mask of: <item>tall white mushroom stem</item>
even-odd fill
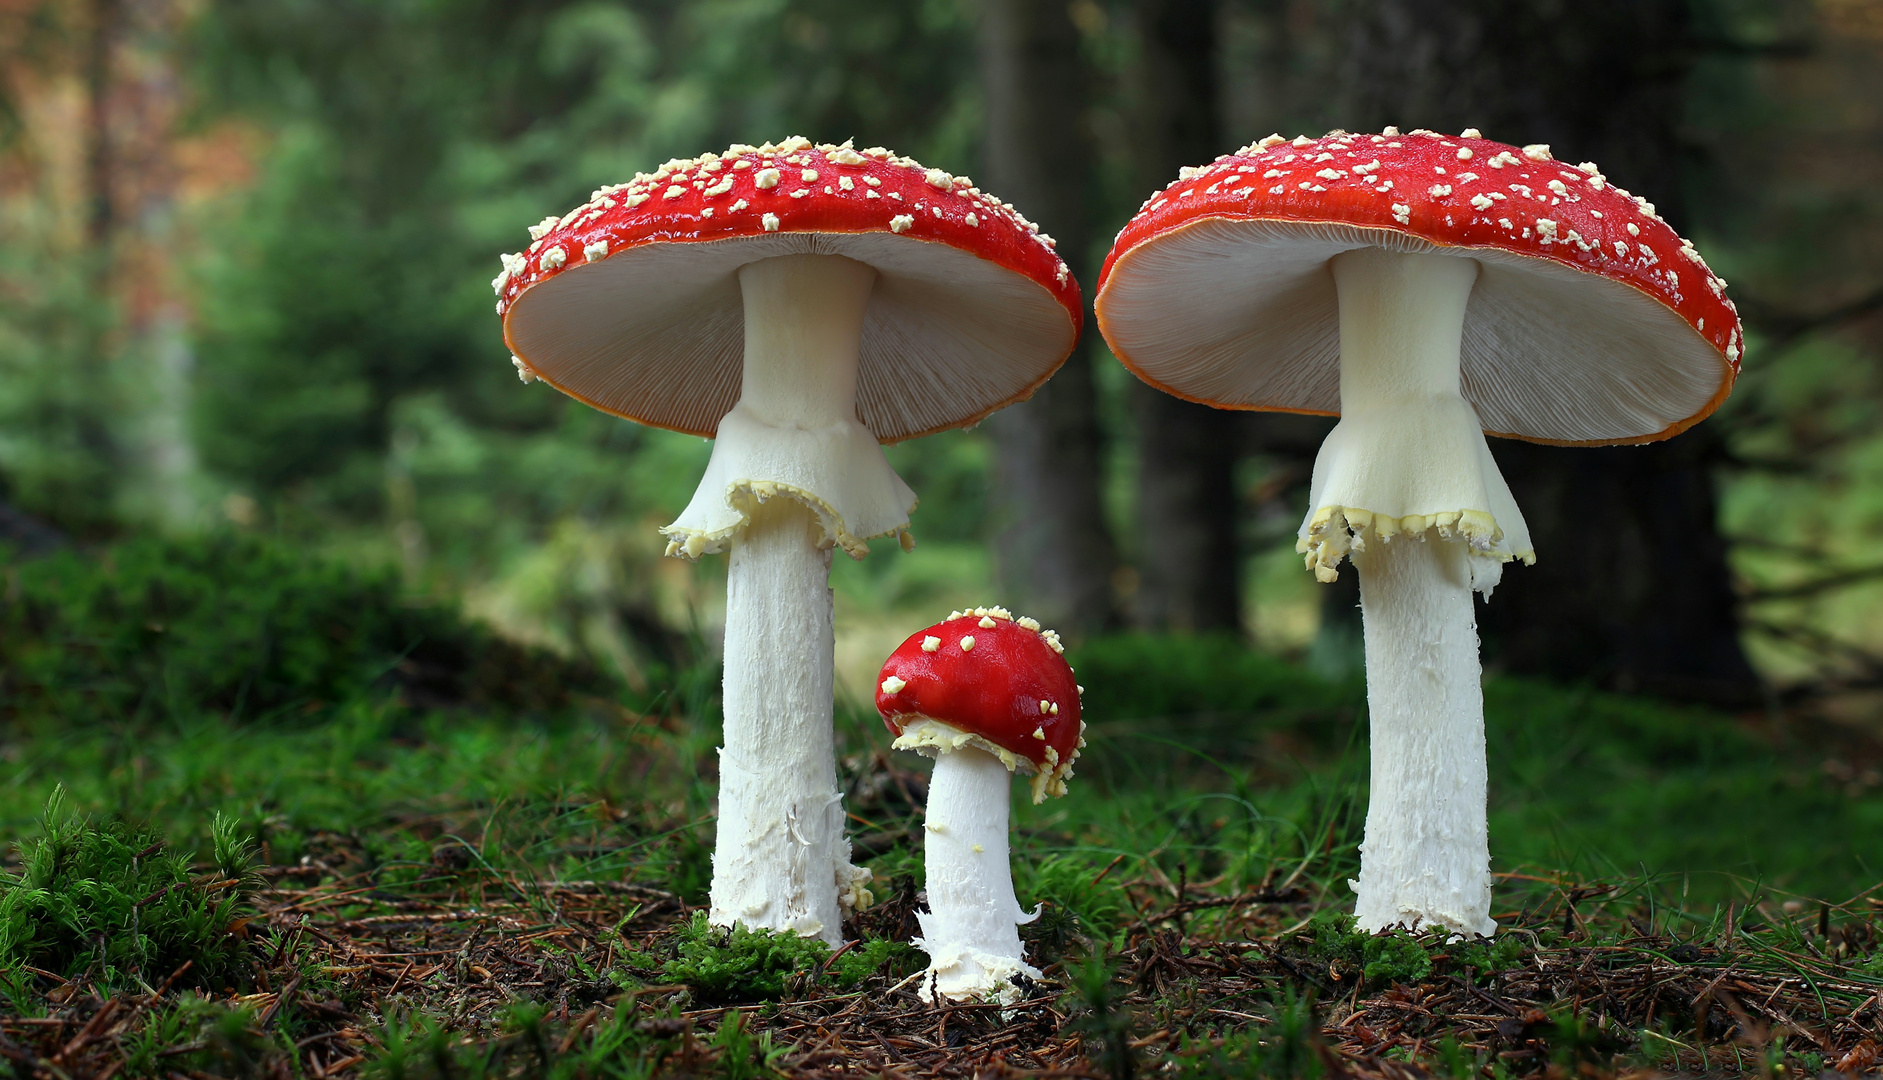
[[[1022,910],[1014,894],[1009,855],[1010,770],[998,757],[970,744],[938,754],[928,791],[924,852],[929,912],[917,912],[923,936],[915,944],[931,956],[921,993],[945,998],[1014,1000],[1021,993],[1011,980],[1016,973],[1039,979],[1041,972],[1026,964],[1017,926],[1033,918]]]
[[[1478,647],[1472,591],[1494,585],[1503,558],[1528,556],[1527,531],[1488,450],[1476,413],[1460,394],[1460,348],[1464,314],[1479,268],[1468,257],[1362,249],[1332,260],[1340,307],[1342,419],[1317,458],[1313,521],[1344,518],[1361,583],[1371,739],[1371,788],[1355,914],[1361,928],[1442,926],[1463,933],[1491,934],[1485,747]]]
[[[1458,931],[1490,935],[1497,927],[1489,916],[1491,889],[1486,812],[1487,773],[1477,632],[1466,550],[1458,542],[1401,539],[1373,544],[1356,554],[1361,587],[1370,725],[1371,783],[1356,907],[1357,923],[1369,932],[1400,924],[1415,928],[1435,924]]]
[[[803,492],[759,489],[746,526],[731,538],[723,690],[724,738],[710,917],[715,924],[791,930],[836,944],[841,941],[842,898],[869,876],[851,866],[835,770],[832,714],[833,614],[829,582],[831,546]],[[745,314],[745,352],[741,407],[771,428],[814,431],[856,424],[854,401],[862,321],[876,273],[866,265],[837,256],[795,255],[749,264],[739,271]]]

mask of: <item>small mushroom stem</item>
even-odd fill
[[[938,755],[929,787],[924,845],[927,893],[931,911],[917,913],[923,936],[915,943],[931,957],[921,993],[952,999],[1015,999],[1020,992],[1011,979],[1016,973],[1039,979],[1041,972],[1026,964],[1017,926],[1033,918],[1023,912],[1015,896],[1009,858],[1010,772],[998,757],[969,744]]]
[[[710,918],[715,924],[789,930],[839,944],[843,909],[866,897],[867,872],[851,866],[835,769],[832,713],[833,611],[830,585],[831,543],[801,493],[779,491],[750,497],[748,522],[732,540],[729,565],[723,694],[724,739]],[[741,268],[746,347],[741,405],[773,427],[815,430],[856,421],[854,403],[861,325],[875,275],[871,267],[837,256],[803,255],[770,259]]]
[[[1485,743],[1473,588],[1488,590],[1501,566],[1491,550],[1511,533],[1527,533],[1489,452],[1476,414],[1460,393],[1460,348],[1464,314],[1479,270],[1474,260],[1446,255],[1364,249],[1337,257],[1332,264],[1340,302],[1342,419],[1317,460],[1317,488],[1339,490],[1361,583],[1371,742],[1371,786],[1355,915],[1361,928],[1443,926],[1462,933],[1491,934]]]

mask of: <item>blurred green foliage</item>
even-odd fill
[[[1099,715],[1118,720],[1208,714],[1299,714],[1357,703],[1356,686],[1301,680],[1298,667],[1279,658],[1250,650],[1246,644],[1229,635],[1183,635],[1121,634],[1081,644],[1067,654]]]
[[[132,539],[93,559],[69,551],[7,568],[8,587],[0,602],[0,720],[28,727],[173,722],[214,714],[238,720],[323,715],[343,702],[392,696],[426,707],[470,706],[540,714],[564,709],[572,692],[607,693],[615,689],[592,670],[508,642],[441,605],[406,601],[394,573],[365,571],[280,543],[228,532],[186,540]]]
[[[556,395],[516,387],[481,274],[550,207],[576,204],[588,190],[702,146],[780,137],[799,129],[886,140],[963,165],[973,112],[960,73],[971,68],[966,11],[940,0],[860,9],[842,1],[612,4],[561,1],[520,8],[477,0],[309,5],[281,0],[227,0],[211,5],[194,27],[200,67],[217,107],[264,120],[280,129],[258,188],[217,226],[206,265],[196,425],[205,465],[258,497],[292,496],[356,519],[375,517],[387,495],[382,458],[400,456],[399,440],[466,439],[489,447],[473,476],[420,476],[429,496],[448,502],[488,490],[486,512],[519,495],[536,503],[517,516],[537,523],[571,511],[614,516],[625,507],[597,504],[567,478],[530,469],[530,454],[506,455],[522,439],[582,442],[587,424],[566,432],[562,414],[587,410]],[[642,442],[628,426],[612,422],[616,462]],[[430,531],[457,544],[477,542],[441,526]]]
[[[134,47],[177,80],[172,141],[236,131],[243,168],[204,202],[175,195],[119,222],[119,246],[88,244],[73,175],[48,164],[69,150],[33,146],[17,94],[0,79],[0,150],[31,182],[6,188],[0,228],[0,496],[90,538],[149,523],[184,532],[230,521],[313,541],[358,563],[397,562],[410,589],[458,599],[509,634],[585,658],[636,687],[676,660],[688,634],[710,642],[719,561],[687,575],[660,572],[657,527],[684,505],[708,452],[704,442],[625,424],[513,378],[485,284],[531,222],[668,157],[791,133],[890,145],[958,173],[978,170],[985,106],[976,50],[978,7],[963,0],[867,4],[852,0],[543,0],[519,6],[480,0],[212,0],[140,29]],[[1878,204],[1854,177],[1869,176],[1873,41],[1845,7],[1766,0],[1707,0],[1692,7],[1695,59],[1685,116],[1692,141],[1687,230],[1734,283],[1750,321],[1754,348],[1721,424],[1730,426],[1724,522],[1738,538],[1762,664],[1785,680],[1832,668],[1861,681],[1869,659],[1846,644],[1883,639],[1871,573],[1829,590],[1809,587],[1883,559],[1868,541],[1876,490],[1874,336],[1810,317],[1874,291]],[[1223,4],[1217,27],[1224,149],[1268,132],[1342,125],[1341,58],[1355,4]],[[838,588],[860,613],[946,603],[989,582],[986,439],[965,431],[891,449],[891,459],[920,495],[918,558],[882,557],[838,571]],[[1088,186],[1097,245],[1140,203],[1131,129],[1139,11],[1125,2],[1070,4],[1088,68],[1086,117],[1100,152]],[[1257,638],[1291,650],[1311,639],[1319,592],[1286,559],[1284,533],[1301,483],[1286,460],[1249,459],[1244,481]],[[1134,528],[1129,374],[1101,357],[1096,369],[1108,456],[1108,508],[1126,553],[1148,554]],[[0,59],[41,75],[83,40],[82,19],[52,31]],[[157,249],[166,309],[127,287],[143,275],[138,245]],[[1839,163],[1807,178],[1796,171],[1821,148]]]
[[[11,222],[0,220],[0,499],[47,510],[55,508],[65,527],[87,534],[107,529],[121,516],[115,495],[115,472],[123,453],[112,435],[112,421],[122,408],[125,388],[121,371],[115,379],[99,353],[115,321],[114,304],[94,290],[97,259],[50,261],[34,257],[49,247],[57,223],[44,213],[28,213]]]

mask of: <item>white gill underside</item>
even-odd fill
[[[693,555],[722,543],[730,545],[724,672],[724,739],[710,918],[718,924],[789,930],[839,943],[843,909],[868,905],[868,872],[851,866],[835,772],[832,723],[833,611],[828,578],[832,545],[855,539],[852,522],[892,519],[904,525],[913,500],[854,414],[859,330],[876,275],[868,266],[836,256],[796,255],[753,264],[740,271],[745,318],[743,393],[734,430],[745,434],[716,447],[713,464],[688,510],[715,531],[710,545],[688,530],[686,515],[666,531],[682,553]],[[859,431],[869,454],[856,455]]]
[[[1038,980],[1042,973],[1026,963],[1017,927],[1037,916],[1024,913],[1014,895],[1008,844],[1011,772],[1000,759],[972,745],[939,753],[929,787],[924,838],[926,889],[931,911],[917,913],[922,935],[914,943],[931,957],[920,991],[927,998],[1015,1001],[1022,994],[1012,979],[1017,974]]]
[[[1346,225],[1210,219],[1134,249],[1119,260],[1098,303],[1099,317],[1114,345],[1154,382],[1224,407],[1340,413],[1341,344],[1336,316],[1341,300],[1326,266],[1340,252],[1370,247],[1407,252],[1447,252],[1477,260],[1483,271],[1465,313],[1461,343],[1461,387],[1487,431],[1532,439],[1578,442],[1614,441],[1657,433],[1697,412],[1731,379],[1730,367],[1716,349],[1664,305],[1627,285],[1540,258],[1480,248],[1446,248],[1394,232]]]
[[[1480,270],[1473,259],[1361,249],[1339,255],[1330,267],[1340,293],[1341,420],[1316,459],[1311,508],[1298,540],[1318,578],[1332,580],[1341,555],[1351,553],[1361,577],[1372,775],[1360,877],[1352,881],[1361,928],[1443,926],[1462,933],[1492,934],[1482,702],[1473,588],[1489,594],[1507,558],[1533,559],[1526,527],[1486,445],[1472,408],[1459,395],[1459,329]]]
[[[522,293],[506,324],[514,348],[550,383],[604,410],[657,426],[710,436],[741,395],[744,318],[739,275],[743,267],[783,255],[836,255],[867,264],[878,272],[862,321],[854,413],[876,438],[890,443],[967,422],[1023,394],[1048,375],[1072,347],[1074,332],[1065,310],[1047,289],[1024,276],[945,244],[877,231],[852,234],[785,233],[707,242],[646,244],[567,271]]]

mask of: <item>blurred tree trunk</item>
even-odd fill
[[[1234,481],[1238,445],[1237,414],[1186,402],[1133,380],[1128,391],[1138,432],[1137,514],[1139,585],[1133,604],[1134,621],[1148,629],[1233,630],[1240,625],[1241,594],[1237,528],[1239,503]],[[1133,81],[1136,188],[1148,194],[1176,179],[1180,167],[1203,165],[1223,153],[1216,52],[1217,0],[1139,0],[1133,5],[1140,54]]]
[[[1083,343],[1031,400],[996,413],[989,421],[996,448],[994,499],[998,574],[1003,590],[1032,614],[1068,632],[1091,632],[1117,623],[1111,585],[1118,560],[1102,504],[1103,449],[1089,348]],[[1064,0],[982,0],[979,56],[986,99],[985,188],[1008,200],[1058,240],[1058,250],[1089,290],[1091,277],[1085,258],[1091,246],[1087,187],[1097,155],[1083,114],[1091,78],[1080,55],[1080,39]],[[1084,343],[1095,337],[1088,311]]]
[[[112,510],[123,463],[119,442],[108,421],[109,408],[103,405],[110,395],[114,320],[106,302],[123,300],[116,293],[119,175],[113,105],[116,92],[116,52],[125,19],[121,0],[90,0],[81,71],[86,95],[84,195],[84,219],[88,250],[82,256],[95,306],[83,323],[78,369],[87,392],[74,406],[73,417],[78,444],[88,456],[92,483],[100,489],[89,493],[93,515]]]
[[[116,225],[114,192],[115,162],[111,120],[114,45],[118,34],[122,11],[121,0],[91,0],[84,64],[84,77],[87,99],[86,142],[86,216],[87,236],[95,252],[108,248]]]
[[[1667,443],[1608,449],[1553,448],[1500,439],[1492,449],[1528,520],[1539,557],[1536,567],[1514,569],[1480,616],[1489,660],[1510,670],[1564,678],[1588,678],[1618,689],[1729,703],[1755,700],[1759,686],[1739,643],[1739,622],[1710,470],[1722,446],[1716,427],[1708,423]],[[1510,144],[1548,143],[1563,161],[1595,160],[1614,182],[1649,198],[1684,233],[1682,147],[1677,130],[1693,51],[1688,0],[1513,5],[1499,0],[1375,0],[1352,23],[1343,82],[1351,96],[1350,123],[1368,131],[1388,123],[1456,132],[1469,125]]]

